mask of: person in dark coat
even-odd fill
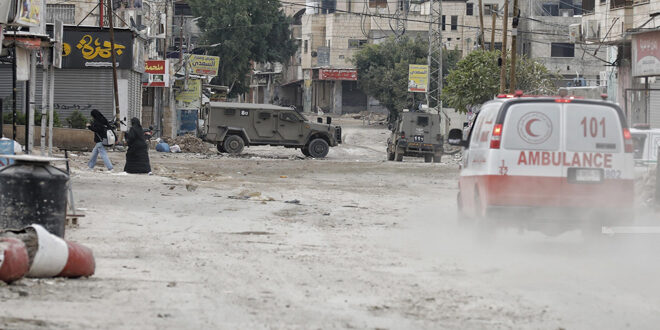
[[[92,122],[87,124],[87,128],[94,132],[94,140],[95,144],[88,166],[92,170],[96,164],[99,153],[108,170],[113,171],[113,166],[102,142],[107,136],[107,130],[112,129],[109,121],[96,109],[91,110]]]
[[[131,127],[125,137],[127,142],[128,148],[126,155],[126,163],[124,169],[125,172],[130,173],[149,173],[151,170],[148,152],[148,147],[144,135],[144,131],[138,118],[131,118]]]

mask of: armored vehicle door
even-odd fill
[[[259,138],[268,138],[273,137],[276,131],[276,122],[275,113],[271,110],[256,110],[253,117],[254,125],[257,134]]]
[[[300,140],[302,132],[303,119],[299,116],[293,111],[280,111],[278,118],[278,132],[282,138],[284,143],[302,143]]]

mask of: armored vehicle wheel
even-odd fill
[[[222,153],[226,153],[227,152],[222,144],[223,143],[218,143],[216,147],[217,147],[218,152]]]
[[[440,163],[441,161],[442,153],[438,153],[433,155],[433,163]]]
[[[387,157],[388,161],[393,161],[395,158],[395,153],[391,152],[388,149],[387,153]]]
[[[310,156],[309,150],[307,146],[305,146],[301,148],[301,152],[307,157],[311,157]]]
[[[320,138],[316,138],[310,142],[308,147],[308,151],[311,157],[316,158],[323,158],[327,155],[329,151],[329,147],[328,143],[324,140]]]
[[[403,155],[404,151],[400,149],[397,149],[394,154],[395,154],[395,159],[397,162],[401,162],[403,159]]]
[[[224,141],[223,146],[226,151],[227,152],[231,154],[240,154],[242,151],[244,147],[245,143],[242,137],[241,137],[237,135],[230,135],[226,137]]]
[[[429,163],[433,161],[433,155],[429,154],[426,154],[425,153],[424,158],[425,163]]]

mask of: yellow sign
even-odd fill
[[[195,79],[193,80],[188,80],[186,89],[183,80],[176,80],[174,85],[175,91],[175,99],[177,103],[177,108],[198,108],[201,104],[201,79]]]
[[[91,35],[85,35],[79,42],[76,48],[81,49],[82,57],[88,60],[91,60],[99,56],[103,58],[110,58],[112,53],[111,52],[111,41],[104,41],[102,48],[98,38],[97,37],[94,41]],[[125,46],[115,43],[114,46],[117,55],[121,55]]]
[[[196,55],[189,55],[187,63],[189,71],[193,74],[215,76],[219,73],[218,72],[220,58],[216,56]]]
[[[417,92],[426,93],[428,89],[428,80],[429,74],[428,65],[414,65],[410,64],[409,67],[409,71],[408,92]]]

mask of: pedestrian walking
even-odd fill
[[[107,142],[107,131],[112,129],[112,126],[106,118],[97,109],[91,110],[92,122],[87,124],[87,128],[94,132],[94,140],[95,144],[88,166],[92,170],[96,164],[99,153],[105,165],[109,171],[113,171],[113,166],[109,158],[104,145],[103,144],[104,138]]]
[[[151,172],[151,170],[148,152],[148,146],[144,135],[144,131],[138,118],[131,118],[131,128],[125,136],[127,142],[128,148],[126,155],[126,163],[124,169],[125,172],[130,173],[142,173],[142,174]]]

